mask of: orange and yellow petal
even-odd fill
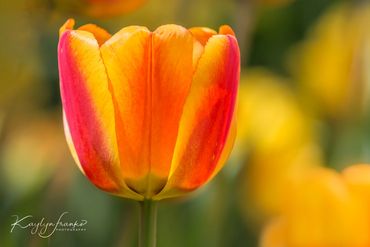
[[[59,32],[59,38],[61,38],[64,33],[64,32],[69,31],[73,29],[75,24],[75,20],[71,18],[69,19],[60,27]]]
[[[177,137],[177,132],[183,106],[190,87],[193,70],[193,38],[187,30],[179,26],[167,25],[159,28],[152,33],[145,29],[138,27],[129,27],[122,30],[100,48],[111,81],[116,109],[116,116],[118,139],[122,169],[130,171],[125,179],[130,186],[141,193],[145,193],[149,197],[162,189],[167,179],[171,163],[173,151]]]
[[[169,174],[176,142],[178,134],[179,124],[183,111],[184,105],[189,93],[192,81],[193,73],[193,45],[194,41],[190,32],[185,28],[175,25],[166,25],[160,27],[153,32],[152,63],[151,93],[152,99],[151,151],[151,173],[162,178],[166,181]]]
[[[104,65],[100,56],[99,45],[97,41],[91,33],[84,31],[64,30],[59,42],[58,52],[58,56],[60,76],[60,85],[63,108],[65,115],[65,128],[70,136],[70,147],[73,142],[73,151],[77,154],[79,163],[85,174],[91,182],[103,190],[120,195],[137,199],[141,197],[127,188],[121,178],[115,134],[114,114],[112,101],[108,86],[108,79],[106,75]]]
[[[194,75],[191,89],[185,105],[180,124],[178,138],[167,185],[161,193],[154,198],[159,199],[175,196],[179,194],[193,190],[205,183],[214,172],[224,149],[229,136],[235,110],[237,90],[239,79],[240,61],[238,45],[235,38],[229,35],[216,35],[210,38],[200,59]]]
[[[206,27],[192,27],[194,28],[190,28],[189,30],[196,39],[204,46],[205,46],[209,39],[210,38],[218,33],[214,30]]]
[[[223,167],[228,159],[230,155],[236,139],[237,131],[237,124],[235,111],[234,109],[234,114],[228,136],[226,140],[225,144],[215,168],[212,173],[210,177],[208,178],[206,182],[207,182],[217,175],[218,173]]]
[[[150,102],[150,82],[151,34],[145,27],[131,26],[123,29],[114,35],[105,44],[101,46],[101,53],[109,79],[110,88],[112,92],[117,140],[121,167],[125,181],[131,188],[140,193],[145,193],[147,185],[144,180],[150,168],[150,149],[149,145],[150,137],[151,115]]]
[[[89,32],[93,34],[99,45],[100,46],[106,41],[111,38],[111,34],[110,34],[105,30],[101,28],[94,24],[87,24],[78,28],[78,30],[81,30]]]
[[[226,35],[230,35],[235,37],[236,36],[235,33],[232,28],[228,25],[222,25],[219,29],[219,34]]]

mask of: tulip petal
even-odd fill
[[[233,118],[235,111],[236,97],[239,78],[240,62],[238,45],[235,38],[229,35],[215,35],[208,41],[195,73],[191,90],[185,105],[180,125],[177,143],[167,186],[153,199],[157,200],[173,196],[196,189],[203,184],[222,166],[219,162],[228,155],[222,151],[229,152],[231,144],[233,139],[230,129],[233,122]]]
[[[101,46],[101,54],[109,77],[115,111],[115,121],[120,163],[121,163],[121,169],[126,172],[123,175],[128,186],[139,193],[143,193],[146,188],[146,175],[150,168],[150,151],[149,147],[151,119],[150,112],[150,86],[151,34],[145,27],[130,26],[123,29],[114,35],[106,43]]]
[[[59,30],[59,37],[63,37],[62,36],[64,33],[65,32],[69,30],[72,30],[75,24],[75,20],[71,18],[69,19],[63,24]]]
[[[152,125],[151,148],[151,160],[152,164],[151,171],[158,176],[162,177],[166,182],[170,169],[174,150],[177,138],[180,120],[185,102],[189,93],[193,75],[193,48],[194,40],[190,32],[186,29],[182,27],[174,25],[166,25],[158,28],[153,34],[153,49],[152,72]]]
[[[108,80],[103,63],[100,56],[99,46],[97,41],[91,33],[83,31],[64,30],[59,42],[58,52],[58,56],[60,76],[60,85],[63,108],[65,115],[65,129],[71,150],[78,156],[78,163],[90,181],[103,190],[122,196],[140,200],[142,197],[128,189],[121,177],[115,134],[114,114],[112,100],[108,87]]]
[[[234,115],[232,119],[231,127],[230,128],[229,134],[226,141],[223,149],[218,162],[210,177],[209,177],[207,181],[210,181],[221,169],[224,166],[230,155],[235,142],[237,131],[236,111],[236,109],[234,109]]]
[[[87,24],[78,28],[78,30],[88,31],[89,32],[93,34],[99,45],[100,46],[112,36],[105,30],[99,27],[94,24]]]
[[[77,152],[74,146],[71,134],[66,117],[64,110],[63,111],[63,121],[64,131],[66,139],[66,141],[72,156],[78,167],[82,173],[86,176],[85,172],[79,160]]]
[[[219,34],[228,35],[234,36],[235,38],[235,34],[231,27],[227,25],[222,25],[219,29]]]
[[[173,151],[176,141],[178,127],[184,103],[189,91],[193,72],[193,39],[190,33],[184,28],[173,25],[159,27],[153,34],[145,29],[133,27],[125,28],[115,35],[101,47],[102,54],[112,86],[116,115],[117,135],[122,169],[129,172],[125,174],[125,179],[130,187],[141,193],[145,193],[148,198],[164,187],[170,169]]]
[[[193,46],[193,73],[194,73],[197,67],[198,63],[199,60],[204,51],[204,47],[198,40],[194,39]]]
[[[218,33],[214,30],[209,28],[203,27],[192,27],[194,28],[190,28],[189,30],[196,39],[204,46],[205,46],[209,39],[210,38]]]

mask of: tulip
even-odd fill
[[[219,33],[207,28],[193,28],[188,30],[178,25],[163,25],[151,33],[146,27],[133,26],[125,27],[112,36],[104,30],[90,23],[73,31],[74,21],[69,19],[61,28],[58,53],[61,97],[63,108],[65,135],[73,157],[84,175],[97,187],[112,194],[140,201],[160,200],[185,194],[198,188],[211,179],[223,166],[231,150],[235,135],[235,110],[240,68],[238,45],[231,27],[221,26]],[[143,205],[144,210],[151,212],[152,207]]]
[[[138,200],[149,199],[157,200],[182,194],[200,187],[219,171],[230,151],[235,135],[234,124],[234,115],[239,76],[239,55],[237,42],[230,28],[222,25],[219,35],[205,28],[195,28],[188,30],[178,25],[164,25],[152,33],[144,27],[132,26],[124,28],[112,36],[102,29],[92,25],[86,25],[77,30],[73,30],[73,20],[69,20],[62,28],[58,51],[61,96],[63,107],[65,134],[73,156],[82,171],[90,181],[102,190],[121,196]]]

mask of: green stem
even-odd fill
[[[156,236],[157,214],[157,204],[155,201],[149,200],[145,200],[138,203],[140,203],[140,208],[139,231],[139,247],[155,247],[156,245]]]

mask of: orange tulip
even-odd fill
[[[235,134],[235,110],[240,68],[238,44],[230,27],[221,26],[219,33],[207,28],[193,28],[188,30],[178,25],[163,25],[153,32],[144,27],[134,26],[125,27],[112,36],[104,30],[90,23],[73,31],[74,20],[68,20],[61,29],[58,52],[61,94],[66,138],[73,156],[82,171],[89,180],[100,189],[120,196],[138,200],[151,199],[156,200],[177,196],[196,189],[211,179],[223,166],[231,150]]]

